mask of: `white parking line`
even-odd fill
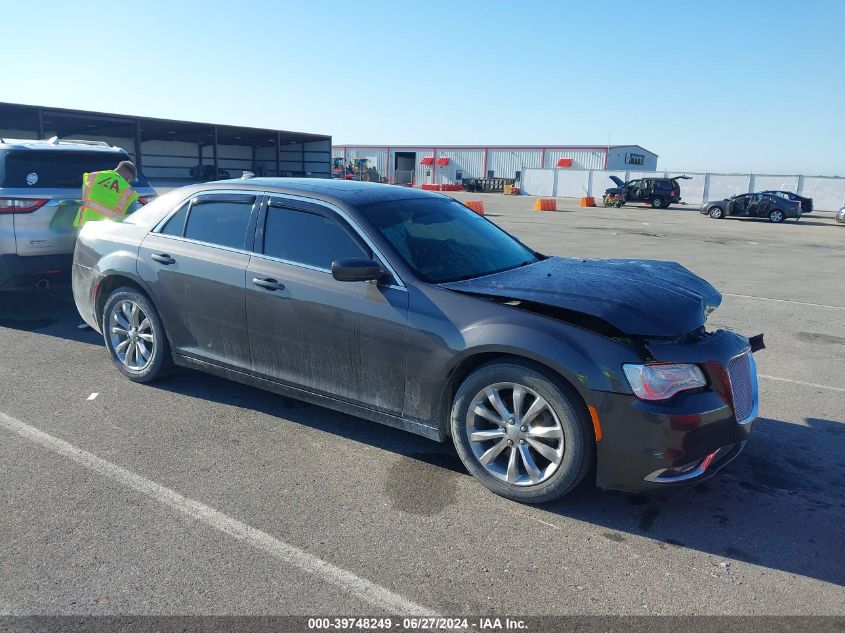
[[[196,520],[315,576],[371,605],[384,609],[387,613],[405,615],[433,615],[432,611],[390,590],[336,566],[294,546],[286,543],[198,501],[185,497],[174,491],[14,418],[0,411],[0,427],[31,441],[86,468],[136,491],[161,504],[182,512]]]
[[[92,392],[87,399],[89,401],[96,399],[99,394],[98,392]]]
[[[837,306],[833,305],[812,303],[790,300],[771,298],[741,294],[727,293],[722,293],[726,296],[739,298],[754,299],[766,301],[786,303],[814,307],[828,308],[831,309],[845,310],[845,306]]]
[[[845,388],[837,387],[802,381],[785,378],[762,374],[758,374],[758,377],[769,380],[790,383],[805,386],[830,390],[845,393]]]

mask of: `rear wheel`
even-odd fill
[[[722,219],[724,216],[724,210],[719,207],[712,207],[709,212],[709,216],[713,219]]]
[[[458,454],[470,473],[489,489],[502,496],[525,503],[540,503],[550,501],[567,493],[581,481],[594,461],[592,437],[583,407],[576,396],[536,370],[514,363],[495,363],[479,368],[466,379],[455,396],[451,414],[451,432]]]
[[[656,209],[662,208],[664,203],[662,199],[658,197],[654,198],[653,198],[651,202],[651,206]]]
[[[153,381],[161,377],[170,368],[172,361],[169,346],[160,317],[149,299],[135,288],[123,287],[112,292],[106,302],[103,317],[103,334],[107,350],[112,360],[119,370],[131,380],[144,383]]]
[[[781,210],[777,209],[773,209],[769,214],[769,218],[770,222],[775,223],[779,223],[783,222],[785,218],[784,214]]]

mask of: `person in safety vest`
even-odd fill
[[[80,227],[89,221],[98,221],[108,219],[116,221],[122,221],[130,207],[137,201],[139,196],[129,184],[137,177],[137,169],[131,161],[121,161],[114,170],[107,170],[95,172],[85,173],[83,177],[82,196],[80,207],[73,224],[74,227]]]

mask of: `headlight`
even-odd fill
[[[644,400],[666,400],[681,391],[699,388],[707,385],[706,380],[700,368],[693,364],[626,364],[622,367],[632,389],[637,397]]]

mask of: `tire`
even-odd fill
[[[595,461],[593,433],[584,407],[572,389],[563,388],[540,371],[513,362],[501,362],[482,366],[467,377],[455,395],[451,412],[451,434],[459,456],[469,472],[494,493],[519,502],[533,504],[551,501],[571,491],[584,477]],[[517,389],[522,393],[519,419],[536,410],[526,424],[513,418],[514,394]],[[488,394],[493,389],[508,418],[498,412]],[[473,412],[476,406],[483,407],[485,416]],[[538,444],[543,445],[542,453],[535,448]]]
[[[777,209],[772,209],[768,215],[770,222],[775,223],[782,223],[785,218],[785,214],[781,210]]]
[[[172,366],[172,358],[167,338],[160,318],[154,306],[146,296],[134,288],[128,287],[121,287],[112,292],[108,298],[104,308],[102,326],[104,341],[110,357],[119,370],[132,381],[142,383],[152,382],[164,376]],[[144,356],[144,350],[148,351],[148,356]]]
[[[658,197],[653,199],[652,198],[651,205],[653,208],[658,209],[663,207],[663,200]]]
[[[720,207],[713,207],[709,210],[708,215],[713,219],[723,219],[725,214],[724,215],[724,210]]]

